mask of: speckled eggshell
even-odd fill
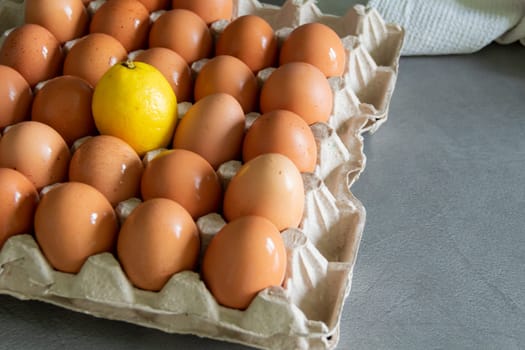
[[[138,0],[149,10],[147,11],[152,12],[165,9],[168,7],[170,0]]]
[[[0,114],[0,130],[9,125],[17,123],[29,118],[33,96],[31,88],[22,75],[14,69],[4,65],[0,65],[0,103],[2,110]]]
[[[245,15],[236,19],[229,24],[220,35],[216,43],[216,55],[228,55],[236,57],[243,61],[254,73],[266,67],[276,66],[278,53],[278,41],[272,28],[263,18],[255,15]]]
[[[86,81],[80,77],[66,75],[57,77],[47,81],[43,87],[37,91],[33,102],[31,114],[31,120],[44,123],[54,128],[64,139],[70,147],[79,138],[90,135],[95,135],[97,132],[91,111],[91,104],[93,92],[92,86]]]
[[[154,47],[140,52],[135,58],[136,61],[141,61],[150,64],[159,70],[169,82],[176,96],[178,102],[188,102],[193,101],[193,81],[191,69],[183,58],[178,54],[172,50],[161,47]]]
[[[33,184],[22,174],[15,170],[7,168],[0,168],[0,250],[7,239],[14,235],[27,233],[31,233],[33,228],[33,220],[34,214],[38,201],[38,194]]]
[[[118,220],[112,207],[105,197],[93,187],[82,183],[68,182],[53,188],[42,197],[36,211],[34,226],[36,239],[43,253],[53,267],[60,271],[70,273],[78,273],[88,257],[99,253],[111,251],[115,244],[118,232]]]
[[[280,65],[292,62],[304,62],[312,64],[321,70],[326,77],[340,76],[344,73],[346,58],[346,53],[341,40],[335,31],[326,25],[319,23],[307,23],[296,28],[283,43],[280,53]]]
[[[67,172],[70,159],[70,152],[66,143],[59,133],[49,126],[40,122],[30,121],[25,121],[14,125],[8,129],[0,140],[0,167],[5,167],[15,169],[24,174],[35,186],[39,190],[43,187],[54,183],[64,181],[67,176]]]
[[[175,9],[163,13],[152,25],[149,36],[149,47],[163,47],[168,48],[174,51],[184,58],[188,64],[201,59],[209,57],[212,53],[213,42],[211,34],[205,22],[197,15],[191,11],[180,9]]]
[[[189,213],[180,205],[174,201],[162,198],[147,200],[136,207],[126,220],[119,234],[117,249],[119,259],[129,279],[136,287],[147,290],[157,291],[162,288],[172,275],[181,271],[195,269],[200,251],[200,239],[197,227]]]
[[[218,210],[220,206],[222,197],[222,189],[218,176],[210,164],[201,156],[193,152],[181,149],[166,151],[149,161],[144,171],[141,182],[141,193],[144,200],[155,198],[167,198],[175,201],[184,207],[194,219]]]
[[[112,0],[104,3],[95,13],[92,18],[90,25],[90,33],[100,32],[108,34],[119,40],[127,51],[137,50],[146,46],[150,23],[148,10],[139,0]]]
[[[32,87],[41,81],[46,80],[59,75],[62,66],[63,56],[62,49],[59,42],[51,32],[42,26],[35,24],[24,24],[10,32],[6,38],[0,50],[0,64],[10,66],[20,73]]]
[[[46,28],[62,43],[84,35],[87,31],[89,22],[89,16],[82,0],[25,0],[25,22],[30,23],[39,24]]]
[[[141,160],[138,155],[131,146],[117,137],[106,135],[99,135],[86,140],[74,153],[71,160],[69,168],[69,180],[88,184],[99,190],[109,201],[114,207],[120,202],[133,197],[137,197],[140,192],[140,183],[143,170],[143,165]]]
[[[65,60],[63,70],[63,75],[73,75],[85,79],[91,86],[95,87],[97,83],[106,71],[115,64],[126,59],[127,55],[127,51],[118,40],[107,34],[101,33],[92,33],[83,37],[76,42],[67,54]]]
[[[261,154],[268,153],[280,153],[290,158],[301,172],[312,172],[315,170],[317,158],[317,150],[316,141],[313,133],[306,122],[299,116],[292,112],[284,110],[275,110],[259,116],[251,126],[245,136],[243,144],[243,160],[246,162]]]
[[[253,215],[262,216],[270,220],[280,231],[298,226],[302,218],[305,204],[305,197],[303,181],[300,172],[292,161],[286,156],[275,153],[265,153],[245,163],[230,182],[225,192],[223,204],[223,210],[225,218],[230,221],[243,216]]]
[[[206,23],[206,24],[210,24],[215,21],[223,19],[228,20],[232,17],[233,4],[233,0],[172,0],[172,7],[175,9],[184,9],[189,10],[199,15]]]
[[[286,272],[287,258],[286,250],[279,231],[270,221],[262,217],[254,216],[243,216],[228,223],[213,237],[205,252],[201,269],[203,280],[219,304],[233,309],[246,309],[259,291],[272,286],[280,286],[283,281]]]
[[[244,113],[256,111],[258,106],[259,89],[257,80],[250,68],[242,61],[236,57],[225,55],[217,56],[207,62],[200,71],[195,82],[194,93],[194,98],[197,101],[208,95],[218,93],[225,93],[231,95],[236,98],[243,108]]]
[[[174,135],[172,147],[189,150],[199,154],[211,164],[213,168],[217,169],[221,164],[227,161],[240,158],[244,134],[245,122],[245,116],[241,107],[235,98],[230,95],[223,93],[219,93],[209,95],[201,99],[191,106],[179,123]]]
[[[282,109],[292,111],[300,116],[310,125],[317,122],[326,122],[330,117],[333,107],[334,100],[333,93],[327,79],[321,71],[316,67],[308,63],[300,62],[292,62],[281,66],[271,74],[264,84],[261,90],[260,101],[261,112],[266,113],[278,109]]]

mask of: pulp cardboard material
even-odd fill
[[[365,208],[351,192],[351,187],[365,167],[366,159],[363,150],[362,134],[366,131],[374,132],[387,118],[388,107],[396,81],[403,31],[399,26],[385,23],[374,9],[356,6],[341,17],[323,14],[312,0],[290,0],[280,7],[260,3],[255,0],[235,0],[234,17],[255,13],[266,19],[282,40],[296,27],[304,23],[315,21],[329,25],[341,36],[347,53],[347,63],[344,76],[329,79],[335,98],[335,104],[329,122],[312,125],[318,148],[318,163],[314,173],[303,173],[306,197],[305,214],[299,228],[282,232],[288,255],[288,268],[283,286],[269,288],[261,292],[244,312],[219,306],[196,272],[188,271],[174,275],[159,293],[133,288],[113,254],[105,253],[90,257],[79,273],[75,275],[55,271],[46,260],[32,236],[28,234],[11,237],[0,251],[0,292],[22,299],[38,300],[106,319],[120,320],[173,333],[186,333],[263,348],[281,349],[329,349],[337,346],[342,308],[350,290],[354,265],[365,221]],[[22,23],[23,1],[0,0],[0,31]],[[214,213],[197,219],[204,250],[209,241],[225,223],[220,214]],[[225,187],[240,166],[240,162],[226,162],[218,172]],[[118,211],[123,221],[139,200],[133,199],[120,205]],[[218,35],[227,23],[217,23],[211,27]],[[271,69],[258,75],[263,82]],[[258,116],[250,114],[248,124]]]

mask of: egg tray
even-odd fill
[[[0,252],[0,292],[24,300],[38,300],[76,311],[107,319],[124,321],[172,333],[190,334],[262,348],[281,349],[334,349],[338,343],[340,320],[344,303],[350,291],[354,265],[365,222],[365,208],[349,189],[365,168],[366,159],[363,149],[363,132],[375,132],[387,118],[388,107],[396,81],[399,59],[404,33],[399,26],[385,23],[376,10],[357,5],[342,16],[324,15],[312,0],[287,0],[282,7],[260,3],[255,0],[234,0],[234,18],[247,14],[256,14],[267,20],[282,40],[294,28],[307,22],[321,22],[333,28],[342,39],[347,53],[347,62],[344,76],[329,79],[334,95],[334,110],[328,122],[311,125],[318,147],[318,162],[314,173],[303,173],[306,197],[304,217],[298,229],[289,229],[282,233],[289,258],[284,286],[269,288],[261,291],[246,310],[242,311],[219,306],[196,272],[188,271],[175,274],[160,292],[143,291],[132,286],[115,257],[107,252],[89,258],[77,275],[55,271],[48,263],[31,235],[18,235],[9,239]],[[0,31],[21,24],[23,1],[0,0]],[[197,219],[203,249],[225,222],[219,214],[214,213]],[[226,184],[241,164],[234,161],[223,165],[218,172]],[[219,33],[226,23],[215,23],[211,28]],[[270,68],[258,76],[262,81],[270,72]],[[251,113],[246,120],[252,120],[257,116]]]

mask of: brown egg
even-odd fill
[[[271,26],[265,20],[258,16],[254,15],[246,15],[238,18],[229,24],[220,35],[216,44],[216,55],[228,55],[237,57],[241,60],[254,72],[256,72],[267,67],[273,66],[277,63],[278,43],[277,39]]]
[[[323,24],[314,22],[302,25],[296,28],[283,43],[280,53],[280,64],[282,65],[291,62],[304,62],[312,64],[321,70],[326,77],[340,76],[344,73],[346,58],[346,53],[341,40],[335,31]]]
[[[182,206],[172,200],[161,198],[147,200],[136,207],[124,223],[119,234],[117,249],[119,259],[125,272],[132,283],[139,288],[152,291],[159,291],[174,274],[186,270],[193,270],[196,266],[200,250],[200,239],[197,227],[192,218]]]
[[[285,276],[287,263],[287,255],[285,246],[279,231],[270,221],[262,217],[254,216],[244,216],[228,223],[213,237],[205,252],[201,269],[203,280],[218,303],[224,306],[236,309],[246,309],[259,292],[271,286],[281,286]]]
[[[264,217],[272,221],[279,231],[289,228],[297,227],[302,219],[305,199],[304,186],[300,172],[291,160],[286,156],[275,153],[266,153],[246,162],[232,179],[225,192],[223,206],[224,216],[230,221],[242,216],[255,215]]]
[[[33,217],[38,201],[38,194],[33,184],[22,174],[15,170],[7,168],[0,168],[0,198],[3,198],[0,202],[0,250],[7,239],[14,235],[28,233],[32,232],[33,224]]]
[[[93,89],[85,80],[75,76],[59,76],[46,82],[44,86],[36,93],[32,107],[31,119],[48,125],[55,129],[64,139],[70,147],[79,138],[90,135],[95,135],[97,132],[91,111],[91,104]]]
[[[140,190],[140,182],[143,170],[143,165],[141,160],[133,148],[119,138],[107,135],[99,135],[91,138],[84,142],[74,153],[71,160],[69,168],[69,180],[88,184],[94,187],[102,193],[114,207],[120,202],[133,197],[138,197]]]
[[[70,50],[66,56],[63,72],[64,75],[73,75],[85,79],[91,86],[95,87],[98,81],[108,69],[118,62],[125,60],[127,53],[125,49],[119,41],[111,36],[103,33],[92,33],[80,39]]]
[[[136,56],[135,60],[147,63],[158,69],[164,76],[167,79],[175,93],[178,102],[191,101],[193,100],[193,81],[191,69],[183,58],[175,52],[169,49],[161,47],[155,47],[141,52]]]
[[[138,0],[149,10],[147,11],[152,12],[160,10],[165,9],[168,7],[169,3],[170,0]]]
[[[87,31],[89,20],[88,14],[82,0],[56,0],[52,1],[44,0],[25,0],[25,23],[31,23],[38,24],[46,28],[62,43],[84,35]]]
[[[7,130],[0,141],[0,167],[5,167],[14,169],[19,171],[27,177],[35,186],[39,190],[43,187],[66,179],[70,156],[69,148],[61,136],[54,129],[47,125],[39,122],[31,121],[25,121],[14,125]]]
[[[173,148],[189,150],[199,154],[211,164],[216,169],[223,163],[230,160],[239,158],[241,153],[242,143],[244,135],[245,116],[240,105],[232,96],[222,93],[206,96],[194,104],[187,112],[179,124],[175,132],[173,142]]]
[[[233,0],[172,0],[172,7],[175,9],[184,9],[189,10],[197,14],[204,20],[207,25],[215,21],[223,19],[229,20],[232,16],[233,4]]]
[[[329,84],[323,73],[317,68],[311,64],[300,62],[293,62],[281,66],[273,72],[264,84],[261,90],[260,101],[260,107],[263,114],[273,110],[279,109],[283,109],[291,111],[299,115],[310,125],[317,122],[326,122],[329,118],[331,114],[333,106],[333,93]]]
[[[199,73],[195,82],[194,93],[195,100],[197,101],[208,95],[216,93],[224,93],[229,94],[236,98],[241,105],[245,113],[257,110],[258,98],[258,83],[253,73],[247,65],[236,57],[223,55],[224,56],[217,56],[207,62]]]
[[[109,0],[102,5],[94,14],[90,24],[90,33],[96,32],[109,34],[119,40],[127,51],[137,50],[146,46],[149,29],[149,11],[139,0]]]
[[[20,122],[28,118],[30,114],[30,109],[33,96],[31,88],[22,75],[12,68],[4,65],[0,65],[0,105],[2,106],[2,110],[0,114],[0,130],[9,125]]]
[[[200,217],[209,213],[218,211],[221,202],[222,194],[222,188],[218,177],[211,165],[203,158],[197,154],[186,150],[178,149],[166,151],[156,157],[148,163],[144,171],[141,182],[141,193],[144,200],[155,198],[167,198],[175,201],[184,207],[194,219]]]
[[[205,22],[193,12],[187,10],[175,9],[164,13],[154,22],[151,28],[149,36],[149,47],[163,47],[168,48],[176,52],[190,64],[200,59],[205,58],[210,56],[212,52],[212,38],[209,30]]]
[[[34,226],[36,239],[42,251],[49,262],[56,270],[69,273],[77,273],[88,258],[93,255],[104,252],[108,252],[113,249],[118,233],[118,223],[116,215],[112,207],[105,197],[93,187],[82,183],[68,182],[53,188],[42,197],[36,211]]]
[[[262,115],[256,119],[249,129],[245,136],[243,144],[243,160],[246,162],[261,154],[268,153],[280,153],[290,158],[301,172],[314,172],[317,158],[317,148],[315,139],[312,131],[304,120],[299,116],[292,112],[284,110],[275,110]]]
[[[32,24],[25,24],[11,31],[6,38],[0,52],[0,64],[10,66],[20,73],[32,87],[41,81],[46,80],[59,75],[63,59],[62,49],[59,42],[50,31],[40,25]]]

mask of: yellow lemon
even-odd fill
[[[92,100],[92,113],[97,128],[100,133],[117,137],[123,140],[133,147],[137,153],[141,156],[148,151],[167,146],[171,141],[177,121],[177,104],[176,97],[169,83],[157,69],[147,63],[127,61],[112,66],[99,81],[95,87]]]

